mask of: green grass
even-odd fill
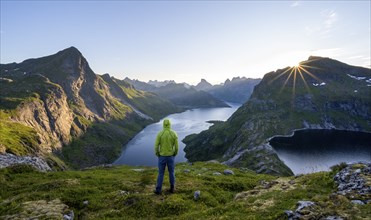
[[[81,168],[101,164],[110,163],[120,155],[124,143],[128,142],[134,135],[142,129],[142,125],[130,123],[127,121],[110,121],[109,123],[105,122],[101,122],[91,123],[86,132],[82,136],[74,138],[70,143],[62,148],[61,154],[58,154],[61,158],[64,161],[73,168]]]
[[[229,167],[220,164],[199,162],[193,164],[181,163],[176,165],[176,194],[170,194],[166,192],[159,196],[153,194],[157,172],[157,168],[145,167],[117,166],[109,168],[99,168],[82,171],[68,171],[43,173],[37,172],[27,166],[3,169],[0,170],[0,204],[0,216],[13,215],[24,212],[27,207],[23,204],[28,201],[51,201],[57,199],[69,206],[69,210],[73,210],[77,219],[151,219],[155,218],[172,219],[213,219],[217,218],[242,219],[285,219],[284,210],[295,210],[298,200],[310,200],[320,204],[319,215],[339,215],[354,219],[370,214],[370,204],[359,207],[350,203],[346,197],[332,195],[335,189],[333,178],[334,172],[322,172],[296,177],[276,177],[268,175],[260,175],[248,170],[233,169],[236,175],[230,176],[223,175],[219,176],[212,175],[216,172],[222,172]],[[267,182],[277,181],[271,188],[263,188],[262,181]],[[197,190],[201,191],[200,199],[195,201],[192,194]],[[169,187],[167,173],[164,182],[164,191]],[[83,201],[88,201],[88,205],[84,205]],[[187,173],[183,171],[187,169],[191,171]],[[284,190],[283,186],[290,186]],[[134,170],[140,168],[144,170]]]
[[[39,143],[38,142],[38,137],[36,131],[32,128],[19,123],[7,120],[9,116],[7,112],[0,110],[0,148],[5,148],[5,151],[17,155],[23,155],[35,153],[37,151]]]

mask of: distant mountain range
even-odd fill
[[[196,90],[200,90],[205,91],[209,93],[215,97],[219,99],[227,102],[242,103],[246,102],[250,97],[252,93],[254,88],[262,79],[254,79],[242,77],[235,77],[231,80],[227,79],[223,84],[217,85],[212,85],[204,79],[194,87]]]
[[[170,101],[177,106],[185,109],[198,108],[221,107],[229,107],[226,103],[204,91],[198,91],[191,86],[185,83],[176,83],[173,81],[166,81],[162,82],[156,81],[151,81],[147,83],[137,80],[132,80],[128,78],[125,78],[125,81],[133,85],[137,89],[152,92],[159,95],[161,97]]]
[[[186,145],[185,152],[189,161],[206,161],[216,159],[223,161],[228,164],[239,167],[247,167],[261,173],[267,173],[283,175],[288,175],[292,174],[291,170],[280,160],[268,141],[272,137],[276,135],[291,135],[296,129],[335,129],[371,132],[371,69],[351,66],[329,58],[317,57],[310,57],[305,61],[301,62],[299,67],[293,68],[288,67],[267,73],[259,84],[255,88],[249,100],[245,103],[225,122],[217,123],[199,134],[187,136],[183,141]]]
[[[171,113],[181,111],[175,105],[153,93],[137,90],[130,84],[123,80],[116,79],[106,74],[102,76],[95,74],[89,66],[88,62],[76,48],[71,47],[53,55],[35,59],[29,59],[20,63],[0,64],[0,153],[8,152],[18,155],[41,155],[56,166],[64,167],[62,160],[73,167],[84,167],[111,162],[118,157],[121,152],[123,144],[127,142],[146,125],[150,124]]]
[[[203,78],[196,86],[192,86],[186,83],[177,83],[173,80],[159,81],[150,81],[147,83],[134,79],[125,78],[125,81],[133,85],[136,89],[153,92],[164,98],[168,99],[178,106],[182,106],[187,108],[208,107],[215,107],[226,106],[219,101],[238,103],[242,104],[248,100],[254,88],[262,79],[254,79],[242,77],[235,77],[231,80],[227,79],[224,83],[217,85],[212,85]]]

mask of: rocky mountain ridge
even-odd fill
[[[186,148],[186,157],[191,161],[218,159],[230,165],[247,167],[262,173],[266,173],[290,175],[291,171],[279,159],[273,148],[269,145],[268,140],[275,135],[290,135],[296,129],[314,128],[319,129],[336,129],[371,132],[371,82],[371,70],[366,68],[351,66],[332,59],[319,57],[310,57],[307,61],[303,61],[297,69],[289,67],[272,72],[266,74],[260,83],[256,86],[250,99],[243,105],[224,123],[220,123],[213,126],[197,135],[191,135],[185,138]]]
[[[135,133],[140,131],[144,126],[155,121],[168,114],[179,111],[174,105],[154,94],[136,90],[128,83],[111,77],[107,74],[101,76],[94,73],[87,61],[76,48],[70,47],[55,54],[41,58],[25,60],[21,63],[1,64],[0,77],[0,100],[2,132],[0,136],[0,150],[18,155],[50,155],[57,154],[61,158],[74,166],[87,166],[99,163],[109,162],[120,153],[122,144],[129,140]],[[109,146],[108,139],[114,139],[113,146]],[[100,159],[95,158],[98,154]],[[78,161],[83,158],[82,162]]]
[[[204,91],[198,91],[191,86],[185,83],[176,83],[171,80],[162,82],[156,81],[151,81],[148,83],[142,82],[138,80],[132,80],[128,78],[124,80],[131,84],[136,88],[142,90],[152,92],[159,95],[161,97],[168,100],[177,106],[184,109],[199,108],[222,107],[228,107],[228,105],[219,99],[214,97],[208,93]]]

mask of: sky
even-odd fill
[[[19,1],[1,0],[0,15],[0,63],[22,62],[23,60],[50,55],[73,45],[80,50],[95,73],[100,74],[108,73],[120,79],[127,77],[144,81],[153,80],[173,80],[197,85],[202,77],[213,84],[224,82],[227,78],[237,77],[262,78],[265,73],[296,64],[306,59],[311,55],[329,57],[355,66],[371,67],[371,1],[194,1],[56,1]]]

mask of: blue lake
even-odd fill
[[[329,170],[331,166],[344,162],[349,163],[362,161],[367,162],[371,162],[371,133],[336,130],[326,130],[315,129],[311,130],[300,130],[295,132],[293,136],[289,137],[275,137],[270,140],[270,143],[277,153],[280,159],[296,174],[302,174]]]
[[[198,133],[209,128],[213,124],[207,123],[207,121],[214,120],[225,121],[236,111],[240,104],[232,103],[228,103],[232,108],[204,108],[188,110],[184,112],[170,115],[164,118],[169,118],[172,124],[172,129],[177,132],[179,141],[179,151],[176,157],[176,162],[184,162],[188,160],[185,157],[185,153],[183,150],[186,145],[180,141],[186,137],[186,136],[194,133]],[[124,147],[121,155],[113,164],[141,165],[148,166],[157,166],[157,158],[154,153],[154,142],[157,134],[162,128],[163,119],[160,122],[149,125],[139,133]]]

